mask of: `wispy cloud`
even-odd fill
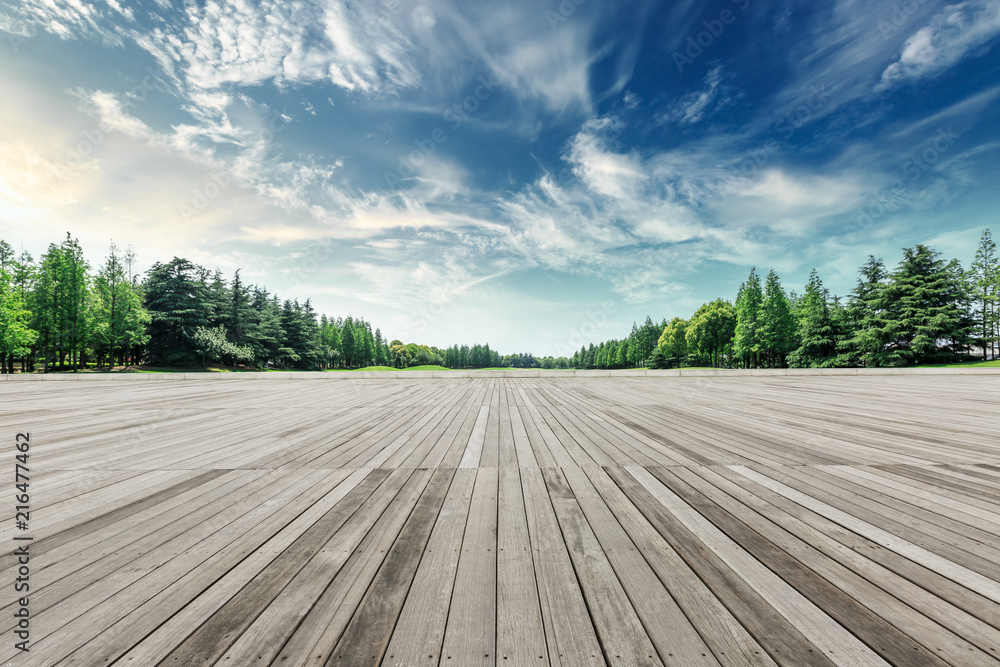
[[[971,52],[975,51],[1000,34],[1000,2],[993,0],[979,0],[949,5],[933,17],[930,22],[908,38],[904,44],[898,60],[889,65],[883,72],[877,89],[884,90],[898,83],[930,76],[952,66]]]

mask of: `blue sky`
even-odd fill
[[[819,3],[751,0],[711,2],[375,2],[171,2],[2,0],[0,15],[0,237],[37,255],[68,231],[78,236],[96,267],[111,240],[135,248],[141,266],[178,255],[265,286],[285,297],[311,298],[321,313],[365,316],[392,338],[438,345],[487,341],[504,352],[569,353],[581,343],[626,335],[634,320],[690,315],[704,300],[731,298],[751,267],[778,270],[787,288],[799,291],[814,266],[834,293],[847,294],[869,252],[896,263],[901,249],[921,241],[968,264],[981,229],[997,225],[1000,142],[1000,0]]]

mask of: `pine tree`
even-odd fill
[[[205,273],[203,269],[185,259],[175,257],[167,264],[156,263],[148,272],[144,285],[145,293],[145,306],[151,317],[147,350],[149,363],[175,366],[191,366],[197,364],[201,358],[190,338],[197,327],[209,327],[212,308],[207,298],[207,288],[202,279]]]
[[[1000,267],[996,251],[996,246],[989,229],[985,229],[982,233],[968,278],[974,303],[973,315],[976,321],[976,333],[975,344],[981,348],[984,361],[996,357],[996,345],[1000,337],[1000,305]]]
[[[761,310],[764,297],[755,268],[752,268],[747,281],[741,285],[737,298],[736,307],[737,324],[734,339],[734,356],[746,367],[758,368],[761,349]]]
[[[814,268],[799,305],[798,326],[800,346],[788,356],[788,364],[794,368],[815,368],[828,366],[833,363],[837,352],[837,333],[828,302],[828,294]]]
[[[968,292],[964,283],[964,273],[956,261],[945,263],[938,253],[923,245],[919,244],[903,251],[904,255],[887,286],[887,303],[890,309],[889,326],[890,340],[900,359],[910,364],[959,361],[969,348],[974,324],[968,313]]]
[[[852,365],[860,364],[866,367],[893,366],[901,363],[895,350],[890,346],[889,305],[887,301],[887,273],[882,259],[869,255],[867,262],[859,270],[859,281],[852,292],[846,311],[846,316],[850,333],[841,349]]]
[[[787,355],[796,347],[795,322],[788,299],[777,274],[772,268],[766,278],[763,299],[760,312],[759,333],[762,356],[769,367],[781,367],[785,365]]]

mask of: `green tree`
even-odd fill
[[[208,361],[212,361],[230,364],[235,368],[238,363],[253,363],[253,351],[250,346],[240,346],[232,343],[223,324],[213,328],[196,327],[191,334],[190,338],[196,350],[201,356],[203,366]]]
[[[755,268],[752,268],[749,276],[746,282],[742,284],[739,290],[736,303],[736,313],[737,319],[733,349],[735,358],[745,367],[758,367],[762,347],[761,332],[761,313],[764,296]]]
[[[685,337],[689,350],[708,356],[713,366],[718,367],[722,365],[726,350],[731,346],[734,337],[737,322],[736,311],[731,303],[721,298],[711,302],[703,304],[695,313],[689,321],[686,330]]]
[[[781,367],[785,365],[787,356],[797,345],[794,317],[787,297],[776,272],[772,268],[766,278],[759,320],[759,337],[763,361],[770,367]]]
[[[849,334],[841,347],[842,353],[846,354],[851,365],[862,365],[866,367],[892,366],[901,363],[889,345],[890,316],[887,289],[887,273],[882,259],[869,255],[867,262],[860,268],[858,282],[851,294],[846,311],[846,317]]]
[[[629,345],[628,340],[621,340],[616,349],[615,364],[615,368],[624,368],[628,365]]]
[[[158,262],[149,270],[144,284],[145,292],[145,307],[150,314],[149,339],[147,350],[149,363],[173,366],[194,366],[201,357],[191,338],[196,328],[209,328],[213,309],[207,298],[207,288],[202,278],[204,272],[200,267],[185,259],[174,257],[170,262],[163,264]]]
[[[60,369],[65,368],[65,361],[69,358],[70,366],[74,368],[85,363],[85,354],[91,331],[90,312],[87,307],[89,288],[88,265],[83,258],[82,250],[77,240],[67,233],[67,238],[61,245],[51,244],[41,259],[31,301],[31,308],[33,315],[32,326],[39,334],[46,370],[52,365],[57,363]]]
[[[686,336],[688,322],[681,317],[674,317],[663,329],[658,341],[657,347],[653,352],[659,351],[668,366],[675,365],[679,367],[688,354],[688,344]]]
[[[968,277],[974,306],[973,316],[976,322],[976,336],[973,342],[981,348],[984,361],[990,358],[996,358],[995,348],[1000,336],[1000,309],[997,304],[1000,299],[1000,268],[996,251],[996,246],[989,229],[985,229],[982,233]]]
[[[900,359],[909,364],[943,362],[961,359],[970,346],[973,323],[968,312],[969,298],[964,279],[964,273],[957,261],[946,262],[940,258],[940,254],[923,245],[919,244],[903,251],[903,258],[891,276],[887,291],[887,301],[891,308],[890,344]]]
[[[14,373],[14,358],[26,356],[37,335],[35,331],[30,328],[31,314],[27,307],[25,295],[20,289],[16,281],[16,262],[13,258],[13,249],[4,241],[0,240],[0,373]]]
[[[815,269],[812,269],[804,294],[799,302],[798,325],[800,344],[788,357],[788,364],[794,368],[817,368],[831,365],[837,353],[837,342],[836,331],[828,302],[828,294]]]
[[[117,361],[124,365],[131,349],[145,344],[148,340],[147,327],[150,322],[150,316],[143,306],[136,287],[129,278],[126,263],[113,242],[104,264],[100,268],[94,284],[97,300],[93,337],[93,343],[98,357],[97,362],[99,366],[106,355],[109,368]]]

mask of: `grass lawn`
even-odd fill
[[[1000,359],[996,360],[986,361],[977,361],[948,364],[933,364],[923,365],[919,367],[936,368],[964,368],[987,367],[1000,367]]]
[[[385,366],[371,366],[358,369],[327,369],[330,371],[343,372],[366,371],[395,371],[399,370],[406,371],[449,371],[450,369],[436,365],[420,365],[401,369]]]

